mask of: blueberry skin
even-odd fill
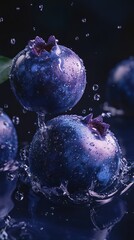
[[[17,153],[18,143],[16,131],[12,122],[8,116],[4,113],[2,113],[4,112],[0,113],[0,167],[3,167],[3,164],[7,163],[8,161],[16,159],[15,158]]]
[[[68,110],[77,104],[77,103],[81,98],[84,92],[86,84],[86,73],[85,68],[81,59],[70,49],[64,46],[57,45],[55,38],[51,35],[46,45],[43,39],[36,37],[35,40],[29,42],[28,46],[15,57],[12,65],[10,77],[11,87],[15,95],[24,108],[28,110],[33,111],[40,113],[59,113]],[[51,38],[53,38],[53,43],[51,44]]]
[[[101,119],[89,119],[90,115],[85,118],[74,115],[62,115],[64,116],[59,116],[49,121],[44,129],[42,128],[37,131],[32,141],[29,156],[29,161],[31,173],[36,177],[42,186],[53,187],[59,186],[63,182],[67,182],[67,188],[70,193],[77,193],[77,192],[89,189],[98,193],[98,194],[113,190],[116,185],[121,166],[122,158],[121,150],[115,137],[112,132],[107,129],[108,128],[107,124],[103,123]]]
[[[114,107],[117,109],[122,109],[124,113],[125,114],[129,115],[133,115],[134,113],[133,111],[134,107],[134,58],[131,58],[120,62],[111,72],[107,83],[106,94],[106,98],[109,105]]]

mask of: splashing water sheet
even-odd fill
[[[12,1],[0,0],[0,7],[0,144],[0,240],[90,240],[133,240],[134,232],[134,142],[134,53],[133,49],[134,35],[134,17],[132,9],[134,9],[134,2],[127,0],[123,1],[94,1],[82,0],[50,1],[36,0]],[[21,99],[21,105],[14,94],[15,90]],[[36,112],[31,111],[37,104]],[[13,78],[14,84],[10,84]]]

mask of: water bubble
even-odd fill
[[[20,9],[20,7],[16,7],[16,10],[19,11]]]
[[[13,116],[12,121],[15,125],[17,125],[21,122],[20,121],[19,117],[15,116]]]
[[[28,112],[26,111],[28,110],[24,109],[21,111],[25,114]]]
[[[74,2],[71,2],[71,6],[75,5],[74,4]]]
[[[11,38],[10,42],[13,46],[14,44],[15,46],[16,40],[15,38]]]
[[[7,109],[8,108],[8,104],[4,104],[4,108]]]
[[[94,96],[94,100],[97,101],[101,100],[100,99],[100,95],[99,94],[95,94]]]
[[[24,198],[24,194],[21,192],[17,191],[15,194],[15,199],[18,201],[22,201]]]
[[[89,37],[89,33],[85,33],[87,34],[84,36]]]
[[[99,85],[98,84],[94,84],[92,88],[94,90],[92,91],[97,91],[99,89]]]
[[[119,25],[118,24],[117,29],[122,29],[122,27],[123,26]]]
[[[7,178],[9,181],[13,181],[15,178],[15,174],[11,173],[13,172],[8,172],[7,174]]]
[[[79,39],[78,35],[77,37],[76,35],[75,40],[78,41]]]
[[[35,29],[37,28],[33,27],[33,31],[37,30]]]
[[[86,114],[86,109],[83,109],[82,112],[82,114]]]
[[[86,18],[83,18],[82,21],[84,24],[86,22]]]
[[[3,17],[0,17],[0,22],[3,22],[4,21]]]
[[[32,2],[30,5],[31,6],[33,6]]]
[[[41,11],[43,11],[43,5],[39,5],[40,12]]]
[[[93,108],[89,108],[89,111],[92,112],[93,110]]]

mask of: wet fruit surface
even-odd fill
[[[16,156],[18,145],[17,137],[15,128],[12,122],[8,116],[4,113],[2,111],[0,114],[0,167],[3,167],[3,163],[4,164],[11,160],[15,160],[14,159]]]
[[[13,91],[22,106],[29,110],[41,113],[43,112],[56,113],[62,112],[67,110],[75,106],[82,96],[84,92],[86,83],[86,75],[85,68],[81,59],[70,49],[64,46],[58,45],[56,40],[54,36],[50,36],[47,43],[41,38],[37,37],[36,36],[35,40],[31,40],[24,50],[17,55],[14,59],[12,66],[10,77],[11,85]]]
[[[104,123],[102,117],[93,118],[91,113],[88,116],[84,118],[80,116],[72,115],[66,115],[60,116],[51,120],[47,123],[46,127],[39,129],[35,135],[31,144],[30,155],[29,154],[30,167],[32,174],[37,177],[41,185],[52,187],[59,186],[66,181],[66,188],[69,193],[78,193],[81,191],[86,190],[100,194],[112,191],[116,186],[116,182],[119,177],[119,175],[122,159],[122,155],[117,141],[112,132],[108,130],[108,124]]]

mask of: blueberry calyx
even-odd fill
[[[33,50],[33,51],[36,55],[40,56],[43,51],[45,51],[50,52],[54,45],[55,46],[57,45],[57,41],[55,37],[56,36],[51,35],[48,39],[47,44],[41,37],[35,36],[37,37],[33,40],[29,41],[29,45],[28,43],[29,48]]]
[[[83,122],[89,126],[91,128],[96,130],[101,136],[101,137],[105,137],[108,129],[109,129],[110,125],[104,122],[103,121],[103,117],[99,115],[98,117],[94,118],[93,119],[93,115],[92,113],[83,118]]]

